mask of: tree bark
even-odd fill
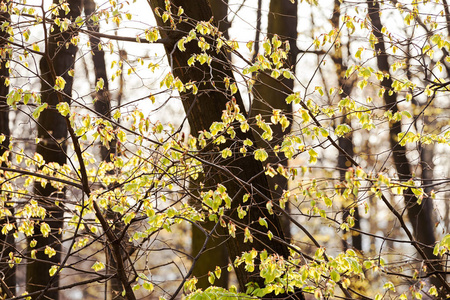
[[[439,262],[440,258],[433,255],[433,246],[436,241],[432,219],[433,205],[431,198],[424,198],[421,205],[416,202],[418,200],[409,187],[404,193],[404,198],[407,210],[408,217],[413,229],[415,239],[427,246],[422,247],[426,256],[422,259],[435,260],[438,262],[432,264],[436,270],[442,270],[442,266]],[[382,25],[380,17],[380,3],[376,0],[368,0],[368,13],[372,23],[373,33],[379,41],[375,45],[375,50],[377,54],[377,62],[379,70],[385,74],[381,84],[386,90],[383,97],[386,104],[393,114],[399,111],[397,104],[397,92],[390,92],[393,81],[389,69],[389,64],[382,32]],[[399,144],[398,140],[398,136],[401,131],[401,122],[389,123],[389,131],[392,154],[398,177],[401,182],[406,182],[413,178],[410,165],[406,156],[406,147]],[[441,282],[437,280],[431,280],[438,287],[442,286]]]
[[[4,142],[0,143],[0,157],[9,150],[10,142],[9,113],[9,107],[6,100],[9,92],[9,86],[6,85],[6,81],[9,77],[9,69],[6,65],[9,59],[9,54],[6,54],[5,58],[1,59],[0,64],[0,133],[5,136]],[[11,291],[15,294],[16,276],[15,278],[16,267],[10,268],[8,262],[10,252],[14,252],[14,239],[12,232],[5,235],[0,233],[0,251],[1,255],[0,262],[0,270],[4,277],[3,281]],[[8,52],[8,46],[6,42],[9,35],[6,31],[0,31],[0,48],[6,52]],[[11,196],[6,192],[0,192],[0,199],[4,208],[13,212],[13,208],[7,206]],[[14,219],[10,217],[4,217],[0,222],[0,228],[9,223],[15,223]],[[0,13],[0,24],[6,22],[10,22],[10,17],[9,13]],[[7,167],[6,163],[4,161],[0,166]],[[2,287],[1,295],[6,294]],[[4,1],[8,7],[9,0]],[[1,184],[0,185],[0,190],[4,190]]]
[[[42,101],[48,104],[48,108],[42,111],[38,120],[38,131],[37,136],[40,140],[35,151],[41,155],[46,163],[54,162],[62,166],[66,163],[67,141],[67,126],[65,118],[56,110],[56,105],[62,101],[70,103],[73,80],[68,71],[74,68],[75,56],[78,48],[69,42],[72,35],[70,31],[61,32],[58,26],[54,25],[53,30],[49,32],[46,42],[45,54],[40,61],[41,79],[41,93]],[[27,267],[27,289],[28,293],[42,291],[38,297],[43,296],[53,299],[59,299],[58,290],[46,291],[50,287],[59,287],[59,275],[50,276],[49,270],[52,266],[60,263],[62,255],[62,247],[61,243],[64,211],[54,202],[64,200],[64,190],[56,190],[49,182],[44,188],[38,181],[34,187],[35,196],[41,205],[46,208],[47,214],[44,221],[51,227],[51,232],[48,237],[43,237],[40,233],[38,220],[36,220],[35,234],[27,239],[29,244],[33,239],[37,241],[36,250],[36,260],[29,260]],[[81,1],[75,0],[69,0],[70,13],[66,14],[60,10],[60,17],[64,17],[74,21],[80,15]],[[61,94],[54,90],[56,76],[62,77],[66,82]],[[45,246],[50,246],[56,250],[56,255],[50,258],[44,253]]]
[[[213,285],[228,288],[229,278],[229,274],[226,267],[229,262],[228,253],[225,242],[225,237],[216,232],[211,232],[212,236],[209,240],[204,253],[200,257],[194,267],[192,275],[198,278],[197,287],[204,289],[211,285],[208,280],[208,272],[214,271],[215,267],[218,266],[222,268],[222,273],[220,278],[216,278]],[[218,26],[220,32],[222,32],[225,39],[229,39],[228,29],[232,26],[228,21],[228,0],[209,0],[215,21]],[[192,257],[196,257],[200,252],[207,237],[197,226],[192,226],[192,247],[191,251]],[[200,225],[209,232],[214,228],[215,222],[213,221],[206,220]],[[190,190],[198,197],[198,184],[200,183],[200,179],[190,183]],[[201,207],[201,203],[195,203],[193,198],[192,200],[193,204]]]
[[[274,109],[281,110],[289,119],[292,125],[292,104],[288,104],[285,100],[287,96],[293,92],[294,84],[293,79],[288,79],[278,80],[266,75],[258,74],[260,75],[253,89],[253,100],[250,113],[252,118],[260,114],[265,122],[269,123]],[[297,55],[299,51],[297,45],[298,2],[292,3],[289,1],[271,0],[268,17],[268,38],[272,38],[276,33],[281,40],[289,43],[291,51],[286,62],[287,66],[292,68],[295,73],[295,66]],[[258,147],[265,148],[269,154],[267,162],[276,169],[279,164],[285,168],[288,164],[288,160],[282,152],[277,154],[273,151],[276,145],[281,145],[284,136],[289,133],[291,129],[291,124],[283,130],[281,124],[271,125],[273,133],[273,139],[269,141],[262,139],[259,133],[256,137]],[[288,178],[277,174],[276,176],[267,178],[270,190],[275,200],[281,198],[283,191],[288,190]],[[290,222],[286,218],[282,218],[283,228],[286,236],[290,237]],[[289,201],[286,205],[286,211],[289,211]]]
[[[209,0],[214,18],[215,21],[218,26],[220,32],[222,32],[224,37],[229,40],[229,34],[228,30],[230,29],[231,25],[231,24],[228,20],[228,0]]]
[[[332,59],[335,64],[336,74],[338,78],[338,82],[339,88],[343,90],[339,95],[339,99],[345,97],[349,97],[353,88],[353,82],[350,80],[345,78],[345,74],[347,67],[344,63],[343,59],[342,46],[337,46],[331,56]],[[338,138],[338,144],[350,157],[354,157],[353,131],[351,131],[346,135]],[[346,233],[344,235],[343,244],[345,250],[352,247],[358,250],[362,251],[362,238],[358,231],[351,231],[351,246],[347,240]],[[340,181],[345,181],[345,175],[348,169],[353,166],[348,157],[344,155],[340,152],[338,156],[338,167],[340,175]],[[339,0],[335,0],[333,13],[330,21],[334,29],[340,28],[341,8],[341,3]],[[352,193],[351,206],[354,210],[354,215],[355,223],[353,228],[360,229],[360,218],[358,205],[355,202],[355,198]],[[351,127],[351,119],[347,118],[346,115],[347,111],[343,110],[343,115],[341,119],[341,123],[345,123]],[[344,205],[343,221],[345,222],[349,214],[349,209],[348,205]],[[349,43],[346,47],[350,47]]]
[[[100,38],[90,34],[89,38],[95,74],[95,83],[99,80],[103,80],[104,85],[102,89],[95,93],[94,102],[94,108],[99,117],[104,118],[108,120],[111,119],[111,95],[109,89],[109,83],[105,61],[105,52],[99,48]],[[86,18],[86,24],[89,31],[98,33],[100,29],[99,25],[94,23],[90,17],[95,14],[96,4],[93,0],[83,0],[84,13]],[[123,285],[118,277],[113,277],[109,282],[109,286],[111,295],[111,299],[118,300],[127,298],[122,296]],[[111,155],[116,155],[116,140],[112,138],[108,148],[102,144],[100,146],[100,156],[102,162],[111,162]],[[109,247],[106,247],[107,263],[107,269],[117,269],[117,265]],[[114,229],[117,236],[121,235],[119,231],[124,227],[120,220],[116,220]],[[107,210],[107,218],[111,220],[117,219],[117,214],[110,210]]]
[[[109,80],[108,80],[105,62],[105,54],[103,50],[99,49],[100,38],[90,35],[89,37],[96,81],[102,79],[104,84],[103,88],[95,94],[94,105],[95,110],[101,118],[110,119],[111,117],[111,98],[109,90]],[[84,8],[84,12],[87,19],[86,24],[89,31],[95,32],[99,33],[99,25],[94,23],[90,18],[95,12],[96,3],[92,0],[83,0]],[[102,161],[110,162],[111,160],[110,155],[116,153],[116,142],[114,138],[110,143],[109,148],[101,145],[101,157]]]
[[[213,151],[206,151],[208,156],[204,156],[210,163],[204,165],[206,177],[206,187],[213,188],[219,183],[225,186],[229,195],[233,198],[232,209],[226,214],[237,224],[243,224],[251,229],[266,232],[266,229],[258,224],[259,218],[266,218],[274,237],[271,241],[266,234],[260,234],[255,231],[252,232],[254,239],[253,243],[245,243],[243,230],[237,229],[236,238],[229,238],[227,244],[231,259],[241,255],[245,251],[249,251],[253,248],[259,251],[266,249],[270,253],[276,253],[286,258],[290,255],[286,244],[276,241],[276,237],[284,241],[284,236],[280,222],[276,214],[270,214],[266,208],[267,200],[271,199],[270,193],[267,189],[268,184],[264,172],[262,164],[251,155],[243,156],[238,153],[243,141],[247,139],[256,141],[250,131],[243,132],[236,127],[236,135],[233,140],[229,139]],[[188,66],[187,61],[194,54],[199,52],[196,40],[185,45],[186,49],[183,53],[174,46],[181,37],[195,27],[196,23],[178,22],[178,18],[174,15],[177,30],[172,30],[155,13],[158,24],[161,28],[160,32],[162,37],[173,42],[165,44],[166,52],[172,65],[173,74],[183,82],[197,82],[199,89],[198,94],[182,93],[182,100],[193,134],[210,128],[211,123],[221,120],[222,112],[232,97],[227,95],[223,80],[225,76],[233,78],[230,65],[226,58],[226,54],[217,53],[213,51],[208,53],[215,58],[211,66],[198,64],[194,67]],[[206,0],[200,0],[190,1],[188,5],[182,0],[169,1],[175,6],[183,6],[185,14],[192,20],[201,21],[209,21],[212,15],[211,9]],[[256,272],[249,273],[239,266],[236,273],[241,289],[245,291],[245,285],[250,282],[255,282],[264,287],[264,280],[258,276]],[[165,6],[165,0],[149,0],[152,10],[162,12]],[[247,215],[242,219],[238,218],[236,209],[240,204],[244,207],[249,203],[253,204],[249,208]],[[219,150],[228,146],[234,154],[232,158],[222,159]],[[240,96],[236,93],[235,100],[241,113],[245,113],[243,102]],[[250,193],[250,201],[244,204],[241,199],[244,193]],[[275,297],[286,297],[284,293]]]

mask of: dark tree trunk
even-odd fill
[[[94,109],[99,116],[107,119],[111,119],[111,95],[109,89],[109,81],[107,75],[105,60],[105,52],[101,49],[99,49],[100,38],[90,35],[89,38],[94,67],[96,83],[99,80],[103,80],[103,89],[96,92],[94,100]],[[95,13],[96,3],[92,0],[83,0],[84,6],[84,13],[87,19],[86,23],[89,31],[98,33],[100,29],[99,25],[94,23],[89,17]],[[100,147],[100,154],[102,162],[111,162],[111,155],[116,155],[116,140],[112,138],[108,148],[102,144]],[[123,288],[122,283],[118,277],[114,277],[109,281],[112,298],[116,300],[127,299],[121,295]],[[117,270],[117,265],[109,247],[107,247],[106,252],[108,265],[107,269]],[[116,220],[114,229],[117,236],[121,235],[120,231],[123,229],[123,224],[120,220]],[[111,220],[118,219],[118,215],[109,209],[107,212],[107,218]]]
[[[435,241],[434,225],[432,220],[433,204],[431,198],[424,198],[422,204],[417,203],[417,199],[411,189],[407,189],[404,193],[404,198],[407,209],[408,217],[412,225],[415,239],[427,246],[422,247],[426,257],[423,259],[434,260],[438,261],[433,266],[438,270],[442,270],[442,265],[438,262],[440,259],[432,254]],[[397,94],[394,92],[390,93],[392,82],[389,69],[389,64],[384,42],[384,37],[382,33],[382,25],[380,17],[380,3],[376,0],[368,0],[369,16],[372,22],[373,33],[379,41],[375,45],[375,50],[377,54],[377,62],[379,70],[388,75],[383,78],[381,85],[387,90],[384,94],[384,101],[393,114],[399,111],[397,104]],[[389,128],[390,140],[393,158],[399,180],[405,182],[412,178],[411,167],[406,156],[406,147],[399,144],[398,140],[398,136],[401,131],[401,122],[391,122]],[[434,285],[441,287],[441,282],[437,280],[433,280]]]
[[[240,255],[245,251],[249,251],[253,248],[260,251],[266,249],[271,253],[276,253],[287,258],[289,254],[288,247],[284,243],[276,242],[276,237],[285,240],[280,222],[276,214],[269,214],[266,208],[267,200],[272,199],[267,187],[268,183],[264,174],[262,164],[251,155],[243,156],[238,152],[245,139],[256,141],[250,131],[244,133],[236,127],[236,135],[233,140],[229,140],[203,158],[211,164],[204,164],[207,187],[214,188],[219,183],[225,186],[229,195],[233,198],[231,210],[226,213],[236,224],[241,224],[253,230],[268,231],[258,224],[259,217],[266,219],[275,238],[269,239],[266,234],[260,234],[253,231],[254,242],[245,244],[243,230],[237,229],[236,238],[229,238],[227,243],[231,260]],[[191,130],[194,134],[209,128],[212,123],[221,120],[222,111],[226,109],[226,105],[232,98],[227,95],[223,82],[225,76],[233,78],[230,66],[225,55],[212,51],[208,53],[220,62],[213,61],[211,66],[198,64],[194,67],[188,66],[187,61],[195,53],[199,52],[197,41],[193,41],[185,45],[186,51],[182,52],[173,46],[183,36],[183,32],[188,33],[195,25],[184,22],[179,23],[175,21],[178,30],[172,30],[162,21],[160,17],[156,16],[158,25],[162,27],[161,36],[172,43],[165,43],[167,55],[172,63],[173,74],[183,82],[193,81],[198,83],[199,90],[197,95],[186,93],[182,94],[183,105],[187,114]],[[183,6],[186,15],[193,20],[202,21],[210,21],[212,13],[209,4],[204,0],[190,1],[188,5],[182,0],[170,1],[175,6]],[[235,270],[241,289],[245,290],[245,285],[250,282],[257,282],[260,286],[264,286],[264,280],[258,276],[256,272],[250,273],[240,267]],[[150,0],[151,9],[161,12],[166,5],[163,0]],[[250,202],[252,205],[243,219],[238,219],[236,208],[240,205],[246,207]],[[222,159],[220,152],[221,147],[229,147],[234,154],[232,158]],[[235,100],[241,114],[245,112],[241,97],[236,93]],[[241,199],[244,193],[251,193],[250,201],[244,204]],[[286,297],[286,295],[279,295],[276,297]],[[210,79],[216,83],[212,85]]]
[[[213,231],[215,225],[215,221],[204,220],[206,221],[199,224],[205,231],[211,235],[205,248],[195,264],[192,275],[197,277],[198,281],[196,287],[204,289],[211,285],[208,279],[208,272],[213,272],[216,266],[222,267],[221,278],[216,278],[213,285],[216,286],[227,288],[229,283],[229,273],[226,267],[229,262],[229,257],[226,245],[226,237],[217,230]],[[202,250],[205,242],[208,237],[205,233],[196,226],[192,226],[192,246],[191,253],[192,257],[197,257]],[[196,180],[190,184],[190,189],[194,195],[199,196],[198,191],[201,189],[199,185],[200,181]],[[193,203],[193,206],[201,207],[201,203]]]
[[[342,88],[341,98],[350,96],[353,86],[353,82],[349,79],[345,78],[345,72],[347,67],[344,63],[343,58],[342,47],[337,47],[331,56],[335,64],[336,72],[338,79],[339,88]],[[338,144],[350,157],[354,157],[353,132],[351,131],[345,136],[339,137]],[[338,167],[340,174],[340,181],[345,181],[345,175],[348,169],[353,166],[347,156],[340,152],[338,158]],[[360,234],[356,231],[351,231],[351,246],[348,242],[346,236],[344,236],[343,245],[345,249],[351,248],[352,247],[358,250],[362,251],[362,239]],[[350,207],[344,206],[343,221],[345,222],[349,214],[349,208],[351,207],[355,210],[353,216],[355,220],[354,229],[360,229],[360,220],[359,209],[355,202],[355,198],[352,193],[352,197]],[[341,8],[341,3],[339,0],[335,0],[333,14],[331,20],[330,19],[333,28],[340,28]],[[351,120],[345,116],[347,111],[343,110],[343,115],[341,119],[341,123],[345,123],[351,127]]]
[[[354,211],[353,216],[355,220],[354,227],[352,227],[356,229],[360,229],[360,217],[357,203],[355,206],[356,197],[352,194],[350,196],[352,200],[349,205],[344,206],[343,221],[345,222],[347,218],[350,214],[349,210],[353,207]],[[344,249],[353,248],[362,251],[362,239],[360,234],[356,231],[350,231],[349,233],[351,236],[351,244],[349,244],[346,237],[344,237],[343,243]],[[347,135],[339,138],[338,141],[339,147],[343,149],[346,153],[352,157],[354,156],[353,143],[353,136],[351,132]],[[339,152],[338,161],[338,166],[340,174],[340,180],[345,182],[345,176],[347,171],[352,165],[346,156]],[[351,122],[344,116],[341,120],[349,125]]]
[[[222,267],[222,273],[220,278],[215,280],[214,285],[226,288],[228,287],[229,279],[229,274],[225,267],[226,267],[229,262],[228,253],[225,243],[225,238],[216,232],[212,232],[212,236],[209,240],[204,253],[203,252],[194,267],[193,275],[199,279],[196,287],[206,289],[210,284],[207,277],[209,271],[213,271],[216,266]],[[219,29],[223,34],[224,38],[228,39],[229,37],[228,30],[231,25],[228,21],[228,0],[209,0],[215,21]],[[193,257],[196,257],[202,249],[206,238],[207,238],[202,230],[195,226],[192,226],[192,246],[191,253]],[[215,222],[207,220],[200,225],[209,232],[214,228]],[[194,195],[198,196],[198,186],[199,180],[190,183],[190,188]],[[196,203],[192,200],[193,204],[200,206],[202,205]]]
[[[6,55],[6,57],[0,61],[0,133],[5,136],[4,142],[0,143],[0,157],[9,149],[10,143],[9,112],[9,107],[6,101],[7,95],[9,91],[9,87],[5,84],[7,79],[9,78],[9,70],[6,65],[10,55]],[[16,282],[15,274],[16,268],[10,268],[7,262],[9,259],[9,253],[14,251],[14,238],[11,231],[11,233],[4,235],[0,233],[0,253],[3,254],[0,261],[0,270],[4,277],[3,281],[14,294]],[[6,42],[9,35],[6,31],[0,31],[0,49],[8,49]],[[2,192],[0,195],[0,199],[6,209],[8,209],[13,213],[13,208],[6,208],[7,204],[10,199],[10,195]],[[4,22],[10,22],[10,17],[9,13],[0,13],[0,25]],[[15,222],[12,217],[6,218],[0,220],[0,229],[6,224]],[[2,287],[1,295],[6,294]],[[6,167],[5,162],[0,165]],[[0,185],[0,190],[4,190]],[[9,3],[9,1],[5,1],[5,3]]]
[[[259,47],[261,32],[261,28],[262,8],[262,0],[258,0],[257,5],[256,25],[255,30],[254,50],[253,56],[252,58],[252,62],[255,62],[256,57],[259,52],[260,46]]]
[[[42,101],[48,104],[48,108],[42,111],[38,120],[38,131],[37,135],[40,140],[35,151],[42,156],[46,163],[54,162],[62,165],[66,163],[67,139],[67,128],[66,119],[55,109],[57,104],[63,101],[69,103],[72,89],[73,79],[67,72],[74,68],[75,56],[78,48],[70,43],[71,31],[60,32],[59,27],[54,25],[54,30],[49,33],[46,42],[45,56],[40,60]],[[48,237],[43,237],[40,232],[38,223],[35,229],[35,234],[28,239],[28,243],[34,239],[38,242],[34,249],[38,250],[36,254],[36,260],[29,260],[27,267],[27,289],[29,293],[40,291],[42,295],[51,299],[59,299],[58,290],[45,291],[50,287],[59,287],[59,275],[51,276],[48,271],[53,265],[60,263],[62,255],[61,232],[63,225],[63,211],[54,201],[62,201],[65,196],[63,190],[59,191],[52,187],[50,183],[43,188],[39,181],[34,188],[35,196],[41,205],[46,208],[47,214],[44,221],[51,227],[51,232]],[[75,0],[69,0],[70,13],[66,15],[60,10],[60,17],[65,17],[74,21],[80,15],[81,1]],[[54,90],[56,76],[62,77],[66,83],[63,90],[64,95]],[[45,246],[50,246],[56,250],[56,255],[50,258],[44,253]]]
[[[292,104],[287,104],[285,100],[287,96],[293,92],[294,84],[294,80],[285,78],[282,80],[275,79],[265,74],[260,74],[253,89],[253,94],[254,98],[251,108],[251,116],[254,117],[260,114],[265,122],[269,123],[274,109],[280,110],[286,114],[292,125]],[[288,1],[271,0],[268,18],[268,38],[272,38],[276,33],[281,40],[289,42],[291,49],[286,63],[295,73],[295,64],[297,55],[299,51],[297,45],[297,27],[298,19],[297,12],[298,4]],[[265,148],[269,154],[267,162],[276,169],[279,164],[286,168],[288,164],[288,160],[283,153],[275,154],[273,150],[276,145],[281,145],[284,136],[290,132],[292,126],[289,126],[283,130],[281,124],[272,125],[273,139],[270,141],[265,140],[258,134],[256,138],[258,147]],[[276,176],[267,178],[269,185],[270,191],[275,199],[280,199],[284,191],[288,190],[288,178],[277,174]],[[282,217],[283,228],[287,237],[290,237],[290,221]],[[289,203],[287,203],[286,210],[289,211]]]
[[[111,95],[109,89],[109,81],[107,75],[105,60],[105,52],[101,49],[99,49],[100,38],[90,35],[89,38],[94,67],[95,77],[96,82],[99,80],[103,80],[103,89],[96,92],[94,100],[94,109],[99,116],[107,119],[111,119]],[[87,19],[87,26],[89,31],[99,33],[99,25],[94,23],[89,17],[95,13],[96,3],[92,0],[84,0],[84,13]],[[112,138],[108,148],[102,144],[100,147],[100,154],[102,162],[111,162],[111,155],[116,155],[116,140]],[[114,277],[109,281],[112,298],[113,300],[127,299],[121,295],[123,288],[122,284],[118,277]],[[108,269],[117,270],[117,265],[109,247],[107,247],[106,252],[108,265]],[[124,227],[122,225],[118,219],[114,228],[117,236],[121,235],[119,231]],[[117,219],[117,215],[117,214],[110,210],[107,210],[107,218],[111,220]]]
[[[213,14],[215,22],[218,26],[220,32],[222,32],[225,38],[229,40],[229,33],[228,31],[231,26],[231,24],[228,20],[228,0],[209,0]]]
[[[95,95],[94,104],[95,111],[102,117],[109,119],[111,118],[111,99],[109,89],[109,82],[108,80],[105,62],[105,54],[103,50],[99,49],[100,38],[90,35],[89,38],[91,48],[91,52],[93,56],[94,69],[96,81],[101,79],[104,83],[103,89],[99,90]],[[84,10],[87,21],[86,23],[89,31],[95,32],[99,33],[99,25],[96,25],[89,17],[95,13],[95,9],[96,3],[92,0],[83,0],[84,6]],[[116,146],[116,142],[114,138],[108,148],[102,145],[101,148],[101,155],[102,161],[111,162],[110,155],[115,154]]]

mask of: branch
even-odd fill
[[[139,36],[134,37],[127,37],[114,35],[106,34],[80,28],[78,28],[75,30],[86,34],[92,36],[99,38],[105,38],[113,40],[129,42],[132,42],[144,44],[158,44],[169,45],[173,45],[174,43],[173,39],[169,38],[161,38],[153,42],[149,41],[145,39],[140,39]]]
[[[124,288],[126,293],[126,297],[130,300],[136,300],[133,290],[129,283],[125,272],[124,261],[121,254],[120,240],[118,240],[115,234],[111,229],[101,211],[101,210],[96,201],[93,201],[93,206],[96,216],[100,222],[103,229],[108,239],[112,246],[113,254],[117,264],[117,274]],[[65,117],[68,128],[69,134],[73,142],[75,152],[78,158],[80,166],[80,172],[82,183],[82,189],[85,194],[89,197],[91,193],[89,185],[87,172],[85,167],[81,148],[78,137],[76,135],[71,125],[68,117]]]
[[[16,173],[24,175],[32,176],[37,177],[51,181],[59,182],[68,185],[75,187],[82,190],[83,186],[74,182],[47,175],[42,174],[34,172],[18,169],[16,169],[5,167],[0,166],[0,170]]]

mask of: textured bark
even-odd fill
[[[194,267],[192,275],[198,279],[196,287],[204,289],[212,285],[208,282],[208,272],[213,272],[216,266],[222,267],[222,273],[220,278],[216,278],[213,285],[227,288],[229,283],[229,273],[226,268],[229,261],[228,253],[226,245],[226,237],[217,231],[211,232],[216,222],[212,221],[205,221],[200,224],[203,229],[212,235],[208,242],[204,251],[199,258]],[[207,238],[202,230],[201,230],[196,226],[192,226],[192,246],[191,253],[192,257],[196,257],[202,249],[204,243]],[[192,183],[190,186],[194,194],[197,188]]]
[[[420,206],[417,202],[417,199],[410,188],[404,192],[404,198],[407,209],[408,218],[413,228],[414,239],[428,246],[422,247],[426,257],[423,259],[434,260],[438,261],[434,264],[435,269],[442,270],[442,266],[439,262],[439,258],[433,255],[433,246],[436,241],[432,219],[433,205],[431,198],[425,198]],[[379,70],[390,76],[385,76],[381,84],[386,90],[384,94],[384,100],[388,108],[394,113],[398,112],[397,99],[397,94],[387,92],[391,89],[392,81],[389,71],[389,64],[384,42],[384,37],[381,32],[382,26],[380,15],[380,5],[378,1],[374,0],[368,0],[369,16],[372,22],[373,33],[379,41],[375,45],[375,49],[377,53],[377,62]],[[406,156],[406,147],[398,144],[398,134],[401,133],[401,121],[394,123],[390,123],[389,131],[392,154],[398,177],[403,182],[409,181],[412,177],[411,168]],[[442,286],[441,282],[437,280],[432,281],[438,287]]]
[[[254,117],[260,114],[266,122],[270,123],[270,118],[274,109],[279,109],[290,119],[292,119],[292,104],[287,104],[285,98],[292,93],[294,86],[294,81],[291,79],[278,80],[266,75],[261,74],[253,89],[253,93],[254,99],[251,108],[251,116]],[[296,44],[297,40],[297,25],[298,21],[297,12],[297,2],[293,3],[289,1],[271,0],[268,18],[268,39],[276,34],[280,37],[282,41],[288,41],[291,49],[287,63],[295,71],[295,64],[297,55],[299,51]],[[264,140],[258,135],[256,139],[258,147],[266,149],[269,154],[267,162],[276,168],[279,164],[286,168],[289,162],[283,153],[274,154],[273,150],[276,145],[281,145],[284,136],[290,132],[291,125],[283,131],[281,125],[271,125],[273,132],[273,139],[270,141]],[[282,195],[284,191],[288,189],[288,179],[280,175],[272,177],[268,177],[269,187],[272,194],[275,199],[279,199]],[[290,237],[289,220],[283,218],[283,228],[286,236]],[[286,210],[289,211],[289,206],[287,202]]]
[[[211,164],[204,164],[207,186],[213,188],[220,183],[226,186],[228,193],[233,199],[232,209],[226,214],[236,222],[257,230],[265,232],[265,228],[257,224],[260,217],[268,219],[269,228],[277,238],[284,240],[284,236],[279,219],[275,214],[270,215],[265,207],[271,196],[267,188],[267,181],[264,175],[262,164],[254,159],[252,155],[243,156],[239,154],[235,154],[232,158],[222,159],[220,153],[221,147],[229,147],[234,153],[239,153],[239,149],[245,139],[255,140],[250,131],[244,133],[237,128],[235,138],[226,142],[204,156]],[[191,130],[194,134],[210,127],[213,122],[221,120],[222,113],[231,97],[226,95],[223,80],[224,76],[234,78],[225,55],[211,51],[209,54],[222,63],[212,62],[211,67],[206,64],[190,67],[186,64],[192,54],[199,52],[197,41],[193,41],[185,45],[187,51],[181,52],[173,45],[183,36],[183,32],[188,32],[196,25],[185,22],[179,23],[175,20],[178,30],[172,30],[157,16],[158,25],[162,27],[161,33],[162,37],[172,41],[172,45],[165,43],[166,52],[173,65],[173,74],[178,77],[184,82],[194,81],[200,83],[198,95],[188,94],[182,94],[183,105],[187,114]],[[227,242],[229,252],[232,260],[243,252],[253,249],[260,250],[267,249],[269,253],[276,253],[284,257],[289,257],[288,249],[285,244],[277,242],[275,238],[271,240],[264,234],[253,233],[254,243],[243,243],[243,230],[237,230],[235,238],[229,238]],[[186,15],[193,20],[202,21],[210,20],[212,13],[209,4],[204,0],[190,1],[188,5],[182,0],[170,1],[175,6],[182,5]],[[256,272],[248,273],[242,268],[236,268],[236,273],[241,289],[245,290],[245,285],[250,282],[257,282],[260,286],[264,286],[264,280],[258,276]],[[251,206],[246,216],[242,219],[238,219],[236,209],[239,204],[244,205],[241,200],[244,192],[251,193]],[[149,0],[153,10],[161,11],[165,6],[164,0]],[[235,100],[241,112],[245,111],[241,97],[236,93]],[[216,85],[212,85],[210,79],[214,80]],[[275,297],[286,297],[286,295],[279,295]]]
[[[222,267],[222,274],[220,278],[215,280],[214,285],[226,288],[228,287],[229,279],[229,274],[225,267],[229,262],[227,248],[226,250],[225,238],[216,232],[212,233],[213,237],[209,240],[204,253],[200,257],[193,269],[193,276],[197,277],[198,279],[197,287],[204,289],[211,285],[208,280],[207,276],[209,271],[214,271],[215,267],[218,266]],[[214,19],[218,25],[219,29],[227,40],[229,37],[228,30],[231,25],[227,20],[228,14],[228,0],[209,0],[213,13]],[[191,253],[193,257],[197,256],[203,247],[206,237],[204,233],[197,226],[192,226],[192,246]],[[208,232],[213,229],[215,222],[207,220],[200,225]],[[192,190],[194,194],[197,194],[199,180],[190,184]]]
[[[38,131],[37,135],[40,140],[35,151],[42,156],[46,163],[54,162],[62,165],[66,163],[67,140],[67,126],[65,118],[54,108],[61,101],[70,102],[73,81],[73,77],[69,76],[68,71],[74,68],[75,55],[78,48],[69,43],[72,35],[69,31],[61,33],[58,27],[54,26],[53,32],[49,33],[46,42],[45,56],[40,60],[41,80],[41,93],[42,101],[48,103],[48,108],[43,111],[38,120]],[[63,211],[54,202],[65,198],[64,191],[58,191],[49,184],[42,188],[41,183],[36,183],[34,189],[36,199],[47,211],[47,215],[44,221],[49,224],[52,230],[48,237],[44,237],[40,234],[39,225],[35,228],[35,234],[28,239],[28,243],[33,239],[37,241],[37,248],[36,260],[29,260],[27,266],[27,292],[34,292],[41,291],[43,295],[51,299],[58,299],[58,290],[46,291],[48,287],[59,287],[59,276],[50,276],[48,271],[52,265],[58,264],[62,258],[61,231],[63,224]],[[61,11],[61,16],[74,20],[80,15],[81,1],[77,0],[69,0],[70,13],[66,15]],[[64,96],[53,89],[56,76],[61,76],[66,82],[63,92]],[[46,245],[55,249],[57,254],[50,258],[43,253]]]
[[[10,143],[9,112],[9,107],[6,102],[6,98],[9,91],[9,87],[5,85],[6,78],[9,78],[9,69],[5,66],[9,58],[8,49],[6,42],[6,40],[9,35],[6,31],[0,31],[0,47],[2,52],[5,51],[5,56],[0,61],[0,134],[5,135],[5,140],[0,145],[0,157],[9,149]],[[11,234],[4,235],[0,233],[0,252],[2,256],[0,259],[0,270],[4,277],[4,281],[10,290],[14,293],[16,282],[15,274],[16,268],[10,268],[7,262],[9,259],[9,253],[14,251],[14,238],[11,231]],[[2,203],[2,208],[10,199],[10,195],[6,193],[0,193],[0,199]],[[0,13],[0,25],[4,22],[10,22],[10,15],[7,13]],[[4,224],[15,222],[11,217],[4,217],[0,222],[0,228],[2,228]],[[5,162],[0,165],[6,167]],[[12,212],[14,208],[7,208]],[[0,185],[0,190],[3,190],[1,184]],[[6,293],[2,290],[1,295]],[[9,1],[4,2],[8,3]]]

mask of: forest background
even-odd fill
[[[99,1],[88,0],[46,1],[1,1],[0,135],[1,295],[4,299],[168,299],[280,298],[309,299],[400,299],[447,298],[450,292],[447,276],[450,241],[449,162],[450,127],[448,94],[450,67],[450,10],[447,1],[379,1],[199,0]]]

